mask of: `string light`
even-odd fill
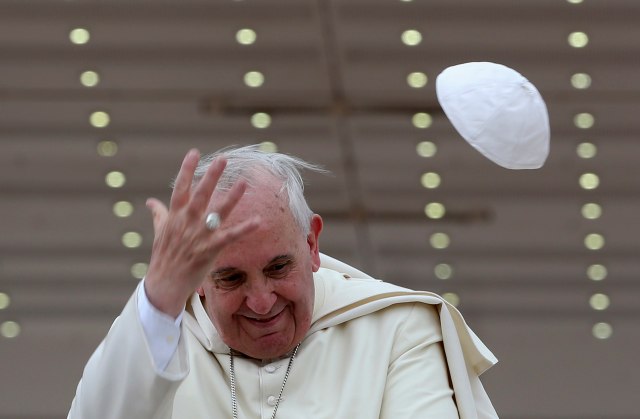
[[[578,32],[573,32],[569,35],[567,39],[570,46],[574,48],[583,48],[587,46],[589,42],[589,38],[587,34],[583,32],[577,31]]]
[[[577,146],[576,151],[577,155],[581,158],[585,159],[589,159],[594,158],[597,154],[597,146],[590,142],[582,142]]]
[[[411,72],[407,77],[407,83],[410,87],[418,89],[418,88],[422,88],[426,86],[428,82],[428,78],[426,74],[422,72]]]
[[[148,264],[146,263],[136,263],[131,266],[131,274],[134,278],[138,279],[142,279],[146,274],[148,269]]]
[[[600,264],[591,264],[587,269],[587,275],[590,280],[597,281],[601,281],[606,278],[608,273],[607,269],[604,265]]]
[[[264,82],[264,76],[261,72],[257,71],[248,71],[244,76],[244,81],[245,85],[249,87],[256,88],[262,86]]]
[[[441,180],[441,178],[439,174],[434,172],[426,172],[428,173],[424,173],[421,177],[421,183],[424,188],[429,189],[434,189],[440,186]]]
[[[106,175],[105,180],[107,185],[112,188],[119,188],[123,187],[126,182],[126,177],[123,172],[117,171],[111,171]]]
[[[236,34],[236,39],[239,44],[244,45],[250,45],[256,42],[257,36],[256,32],[252,29],[244,28],[245,29],[240,29]]]
[[[130,248],[136,248],[141,246],[142,242],[142,237],[139,232],[131,231],[123,234],[122,239],[122,243],[125,247]]]
[[[75,28],[70,31],[69,36],[70,41],[74,44],[79,45],[87,44],[90,39],[90,34],[88,30],[84,28]]]
[[[601,293],[596,293],[591,296],[589,302],[590,306],[595,310],[600,311],[606,310],[610,305],[610,301],[609,297],[605,294]]]
[[[605,239],[601,234],[595,233],[590,233],[585,236],[584,243],[585,247],[590,250],[599,250],[603,248],[605,244]]]
[[[269,141],[263,141],[258,145],[259,150],[268,153],[275,153],[279,150],[278,149],[277,145],[273,142]]]
[[[430,242],[431,246],[435,249],[443,249],[447,248],[450,244],[450,240],[449,236],[445,233],[439,232],[432,234],[430,238]]]
[[[436,144],[430,141],[422,141],[417,144],[416,148],[416,152],[420,157],[429,158],[434,157],[437,152],[437,148]]]
[[[439,263],[441,264],[437,264],[434,268],[434,273],[437,278],[442,280],[446,280],[451,278],[453,274],[453,269],[451,265],[444,263]]]
[[[447,292],[442,294],[442,298],[450,304],[454,306],[454,307],[458,307],[460,303],[460,297],[455,293],[451,292]]]
[[[97,148],[97,152],[99,156],[106,157],[112,157],[116,155],[118,150],[118,146],[116,142],[108,140],[103,140],[98,143]]]
[[[586,190],[592,190],[598,188],[600,181],[598,175],[597,175],[593,173],[586,173],[581,175],[579,179],[579,183],[582,188]]]
[[[601,340],[609,339],[613,335],[613,330],[612,326],[608,323],[604,322],[599,322],[594,325],[592,329],[593,336]]]
[[[90,123],[93,127],[98,128],[103,128],[107,127],[110,123],[110,116],[107,112],[101,111],[97,111],[90,114]]]
[[[414,126],[415,127],[419,129],[424,129],[429,128],[432,124],[433,121],[431,115],[427,113],[423,112],[419,112],[415,114],[414,114],[412,118],[412,122]]]
[[[80,81],[83,86],[88,87],[94,87],[98,85],[100,81],[100,78],[98,73],[94,71],[84,71],[80,76]]]
[[[113,206],[113,212],[117,217],[124,218],[131,216],[134,210],[133,206],[130,202],[126,201],[117,201]]]
[[[404,31],[401,36],[401,39],[404,44],[408,46],[415,46],[420,44],[422,40],[422,34],[417,30],[413,29],[409,29]]]
[[[440,219],[445,216],[446,211],[445,207],[442,203],[436,202],[431,202],[433,203],[428,203],[425,207],[424,211],[426,216],[431,219]]]
[[[591,85],[591,78],[589,74],[585,73],[576,73],[571,76],[571,83],[574,88],[579,89],[586,89],[590,87]]]
[[[587,203],[582,206],[581,212],[584,219],[588,219],[592,220],[600,218],[602,214],[602,208],[599,204],[595,203]]]
[[[9,295],[3,292],[0,292],[0,310],[2,310],[8,308],[10,305],[10,299]]]
[[[20,334],[21,330],[20,326],[17,322],[13,321],[4,321],[0,326],[0,333],[3,337],[11,339],[16,337]]]

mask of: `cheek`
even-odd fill
[[[305,279],[297,283],[290,291],[290,299],[295,302],[297,315],[301,316],[306,319],[311,317],[313,309],[314,297],[314,288],[312,279]]]
[[[206,309],[214,324],[219,323],[228,323],[231,317],[239,308],[242,302],[242,298],[234,292],[223,292],[214,288],[205,291],[206,299]]]

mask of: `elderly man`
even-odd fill
[[[318,169],[299,159],[279,153],[262,153],[253,146],[224,150],[201,160],[194,149],[187,154],[175,182],[169,208],[153,198],[146,203],[152,212],[155,236],[148,273],[87,364],[68,418],[178,418],[182,419],[215,418],[394,418],[481,419],[498,417],[477,377],[497,361],[466,325],[458,312],[433,293],[412,291],[372,279],[352,267],[320,254],[318,241],[323,225],[321,217],[311,212],[304,198],[300,169]]]

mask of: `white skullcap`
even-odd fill
[[[536,169],[543,165],[549,153],[550,130],[547,110],[544,100],[534,85],[516,71],[503,65],[487,62],[471,62],[450,67],[441,72],[436,80],[436,91],[438,100],[446,115],[460,135],[471,145],[486,157],[500,166],[510,169]]]

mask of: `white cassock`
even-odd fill
[[[314,276],[315,296],[312,324],[295,357],[277,412],[278,419],[384,419],[449,418],[476,419],[498,418],[478,376],[498,361],[467,326],[459,312],[435,294],[410,290],[376,280],[337,260],[321,255],[322,267]],[[222,342],[195,293],[184,314],[177,349],[163,370],[156,367],[138,312],[137,298],[134,294],[86,366],[68,417],[72,419],[148,419],[155,418],[192,419],[231,418],[229,348]],[[239,418],[271,418],[290,358],[258,360],[234,356]]]

